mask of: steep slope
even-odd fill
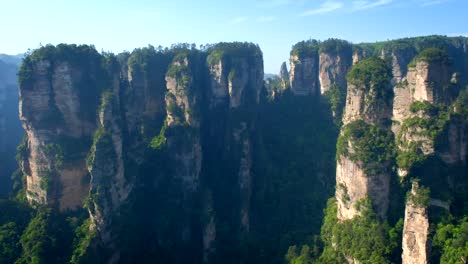
[[[194,45],[180,44],[164,49],[150,46],[117,55],[96,52],[92,46],[60,45],[43,47],[27,55],[19,73],[21,118],[28,135],[18,155],[25,178],[24,194],[34,209],[30,224],[10,225],[0,216],[1,228],[16,237],[14,254],[6,257],[27,262],[34,258],[49,262],[96,263],[283,263],[285,252],[289,263],[429,263],[463,258],[463,231],[468,185],[466,178],[467,98],[468,68],[467,39],[432,36],[379,43],[354,45],[341,40],[299,42],[291,52],[291,72],[283,63],[280,77],[264,81],[262,51],[252,43],[221,43],[196,49]],[[300,251],[295,245],[304,245]]]

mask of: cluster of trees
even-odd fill
[[[362,120],[357,120],[343,127],[342,132],[337,143],[337,150],[336,154],[338,159],[343,155],[347,156],[353,161],[361,161],[364,165],[364,171],[370,175],[377,175],[382,172],[382,168],[388,170],[395,156],[395,147],[393,134],[389,130],[381,128],[375,125],[369,124]],[[352,146],[352,150],[349,150],[350,141]]]
[[[319,52],[327,53],[333,55],[341,55],[347,57],[352,57],[352,44],[348,41],[332,38],[331,38],[324,41],[314,40],[313,39],[299,42],[292,47],[291,55],[295,55],[301,57],[310,57],[317,56]]]

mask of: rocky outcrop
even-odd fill
[[[362,162],[357,162],[350,160],[347,156],[343,156],[337,161],[336,178],[337,185],[336,194],[338,210],[338,220],[347,220],[352,219],[360,213],[356,205],[365,198],[371,198],[376,210],[377,215],[379,215],[384,220],[387,213],[387,209],[389,204],[390,174],[386,173],[379,175],[369,175],[365,173]]]
[[[429,243],[428,239],[429,231],[429,220],[426,205],[422,205],[414,202],[415,201],[409,198],[406,204],[402,247],[403,248],[402,259],[402,264],[423,264],[428,263],[430,254],[429,253]],[[417,196],[419,191],[419,184],[414,181],[411,192],[411,197]]]
[[[86,69],[78,66],[64,58],[34,60],[29,56],[23,64],[20,74],[20,117],[27,134],[28,154],[23,162],[23,172],[27,174],[27,198],[31,202],[54,204],[63,210],[80,207],[90,188],[86,180],[89,176],[84,161],[90,146],[90,142],[96,126],[94,113],[97,108],[98,95],[96,91],[92,91],[96,86],[101,73],[95,61],[89,61]],[[88,91],[81,87],[90,86]],[[95,57],[100,60],[96,52]]]
[[[133,186],[134,178],[126,174],[124,161],[123,144],[124,143],[121,115],[120,94],[120,82],[117,65],[117,62],[113,61],[114,67],[109,69],[109,75],[112,76],[112,89],[106,91],[102,94],[98,117],[99,127],[94,136],[94,142],[87,160],[87,165],[90,175],[90,186],[89,197],[86,202],[90,217],[92,221],[92,228],[95,228],[98,232],[100,239],[106,246],[111,248],[115,247],[114,241],[115,235],[111,231],[112,220],[118,213],[120,207],[127,198]]]
[[[401,151],[417,151],[426,156],[435,153],[434,131],[429,131],[429,129],[436,130],[437,128],[430,128],[417,125],[413,120],[434,120],[442,118],[431,113],[430,109],[436,107],[436,105],[447,105],[451,103],[458,89],[454,84],[456,81],[452,82],[453,76],[448,56],[446,52],[438,49],[429,48],[413,59],[408,70],[407,76],[403,78],[396,84],[395,93],[396,95],[394,100],[392,129],[397,136],[399,147]],[[446,153],[442,155],[444,159],[452,163],[464,159],[462,150],[458,146],[464,146],[464,133],[460,127],[454,124],[452,119],[449,129],[452,136],[447,140],[451,140]],[[401,177],[406,176],[409,168],[401,168],[397,170]]]
[[[181,59],[174,60],[170,67],[166,76],[167,88],[168,91],[166,95],[167,115],[165,125],[167,126],[166,131],[181,131],[171,136],[171,132],[166,136],[168,147],[171,151],[171,155],[177,167],[173,177],[178,178],[182,181],[182,189],[190,193],[198,189],[199,181],[199,176],[201,168],[202,156],[202,152],[199,133],[200,125],[200,91],[197,83],[194,82],[195,77],[193,72],[196,67],[188,56]]]
[[[382,161],[378,164],[371,165],[376,161],[371,160],[365,161],[353,158],[356,152],[361,151],[354,140],[360,140],[348,135],[354,133],[352,130],[361,129],[387,131],[387,121],[391,116],[391,92],[389,68],[382,59],[372,58],[360,62],[353,66],[348,77],[348,88],[343,125],[339,141],[347,141],[341,143],[346,150],[344,153],[338,153],[336,176],[336,194],[338,209],[338,220],[345,220],[354,218],[359,212],[356,206],[361,200],[368,198],[372,201],[377,214],[384,220],[386,216],[389,202],[390,174],[388,170],[383,169],[388,161]],[[378,71],[378,81],[375,75],[370,75],[371,71]],[[381,169],[371,170],[365,168],[370,166]],[[377,133],[372,137],[380,137]],[[363,137],[360,131],[358,137]],[[368,141],[373,140],[369,138],[363,140]],[[357,156],[369,155],[370,153]],[[363,130],[362,133],[369,133]],[[373,144],[369,142],[365,144]]]
[[[287,68],[286,62],[283,62],[280,69],[279,77],[281,81],[281,86],[282,90],[284,90],[288,89],[290,84],[289,79],[289,72]]]
[[[206,136],[204,147],[204,156],[206,163],[219,162],[218,168],[225,168],[219,171],[214,171],[205,176],[206,187],[213,195],[213,212],[204,222],[204,259],[215,252],[216,239],[231,240],[236,238],[219,237],[218,228],[221,223],[231,223],[233,229],[248,233],[251,225],[251,213],[250,208],[253,185],[252,165],[253,153],[252,135],[255,128],[257,107],[260,101],[260,94],[263,84],[263,62],[258,47],[250,49],[241,56],[228,53],[224,53],[215,60],[211,60],[208,65],[211,87],[208,97],[209,106],[203,128]],[[234,195],[239,198],[235,204],[227,203],[218,197],[221,193]],[[215,48],[208,56],[209,60],[221,51]],[[220,179],[219,175],[224,175]]]
[[[346,50],[340,51],[338,54],[336,51],[330,52],[320,52],[319,57],[319,73],[320,91],[322,95],[331,89],[332,85],[336,85],[341,91],[346,92],[347,83],[346,79],[346,75],[352,63],[351,52],[351,45]]]
[[[211,86],[209,98],[210,104],[213,108],[223,102],[228,102],[230,108],[233,109],[246,104],[258,104],[259,102],[261,87],[263,83],[263,59],[253,54],[249,56],[232,57],[234,56],[225,56],[214,62],[208,65],[210,74]]]
[[[372,58],[362,61],[354,66],[348,78],[348,85],[345,110],[343,118],[343,124],[347,124],[353,121],[361,119],[369,123],[383,125],[388,124],[392,114],[392,108],[393,92],[390,84],[391,74],[384,60],[376,58]],[[371,73],[373,67],[379,73],[371,74]]]
[[[292,55],[290,59],[290,75],[289,77],[291,90],[293,94],[302,96],[311,95],[318,95],[320,92],[320,88],[318,80],[319,64],[319,59],[318,54],[314,54],[301,57],[298,55]]]
[[[466,123],[457,117],[453,117],[449,123],[447,128],[447,132],[446,136],[448,140],[448,144],[438,151],[439,155],[445,163],[453,165],[459,163],[465,165],[467,164],[468,152],[468,129]]]

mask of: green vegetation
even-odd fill
[[[437,231],[434,237],[433,245],[437,248],[436,249],[442,253],[440,260],[440,263],[444,263],[463,264],[468,261],[468,218],[466,216],[458,221],[454,221],[451,223],[440,223],[437,227]]]
[[[209,65],[213,65],[218,63],[222,60],[229,58],[240,58],[244,57],[253,58],[262,58],[263,54],[259,46],[255,44],[246,42],[237,42],[227,43],[224,42],[213,45],[206,45],[204,48],[208,55],[206,60]]]
[[[91,149],[91,150],[88,154],[86,161],[87,166],[90,167],[91,167],[94,161],[97,145],[101,140],[103,138],[106,136],[106,132],[104,128],[105,127],[100,126],[95,132],[93,138],[93,143]]]
[[[250,259],[254,259],[257,263],[283,263],[284,255],[290,246],[297,245],[314,244],[313,236],[319,236],[326,200],[334,194],[334,183],[336,163],[334,159],[338,129],[334,122],[326,102],[322,101],[317,98],[303,97],[296,97],[286,91],[271,101],[265,102],[261,106],[256,129],[261,138],[256,139],[254,147],[256,155],[253,160],[253,170],[255,191],[252,198],[252,223],[251,230],[256,230],[256,234],[250,236],[254,243],[249,246]],[[230,190],[232,185],[237,183],[235,176],[231,182],[222,183],[226,180],[215,176],[225,172],[222,168],[213,176],[214,186],[225,184],[225,190]],[[289,259],[290,263],[307,263],[307,250],[305,249],[297,253],[297,258]],[[321,250],[315,246],[311,246],[309,254],[313,255]],[[225,196],[225,191],[214,192],[214,197]],[[209,162],[216,162],[218,156]],[[272,252],[267,254],[261,252]]]
[[[400,168],[408,169],[417,164],[421,164],[426,158],[422,150],[423,145],[426,144],[432,145],[439,140],[438,139],[446,129],[448,123],[451,119],[451,115],[447,108],[441,105],[435,105],[425,101],[415,101],[410,106],[410,111],[414,114],[419,114],[408,118],[403,121],[399,134],[397,137],[397,143],[400,147],[397,158],[397,163]],[[404,136],[418,137],[420,140],[407,141]]]
[[[407,143],[405,147],[405,150],[399,150],[398,153],[396,160],[397,160],[398,167],[404,169],[409,169],[415,165],[421,164],[426,160],[426,156],[424,154],[421,150],[422,144],[422,142],[414,141],[413,142]]]
[[[150,145],[151,148],[154,149],[158,150],[162,148],[165,144],[167,140],[165,133],[167,127],[165,124],[161,129],[159,135],[156,136],[151,140]]]
[[[328,91],[325,92],[323,96],[330,103],[330,107],[334,115],[335,124],[341,125],[342,115],[344,109],[346,98],[346,91],[341,87],[335,83],[333,83]]]
[[[418,186],[419,187],[415,188],[415,192],[413,195],[412,191],[408,192],[407,195],[407,201],[409,201],[418,207],[426,208],[429,206],[430,200],[430,188],[421,186],[420,187],[418,182]]]
[[[422,51],[409,63],[408,67],[415,67],[417,63],[422,61],[426,62],[431,63],[435,62],[445,64],[450,64],[451,62],[448,53],[444,50],[437,48],[427,48]]]
[[[296,44],[292,47],[291,56],[297,56],[301,58],[308,57],[312,57],[316,56],[320,46],[320,42],[316,40],[309,40],[307,41],[302,41]]]
[[[408,38],[405,38],[380,42],[372,43],[363,43],[354,45],[353,48],[357,51],[363,51],[372,56],[378,56],[381,51],[384,50],[391,52],[394,51],[404,51],[416,54],[417,53],[422,51],[427,48],[436,48],[443,49],[448,47],[452,47],[461,43],[467,39],[463,37],[450,37],[438,35],[433,35],[429,36]]]
[[[336,203],[333,199],[329,201],[324,217],[323,211],[327,199],[333,195],[336,161],[342,154],[362,163],[366,172],[370,177],[379,173],[390,173],[394,166],[395,146],[392,134],[385,129],[359,120],[345,126],[337,143],[338,129],[329,110],[338,115],[345,101],[343,88],[334,83],[325,96],[326,102],[320,98],[291,96],[290,91],[279,92],[273,100],[262,100],[260,105],[211,110],[203,89],[199,94],[200,110],[194,104],[187,108],[162,99],[160,116],[148,118],[147,112],[142,113],[135,133],[123,125],[122,136],[125,173],[134,176],[133,190],[118,211],[105,215],[122,263],[202,263],[202,228],[213,218],[216,226],[215,250],[208,260],[212,263],[287,263],[291,264],[328,263],[346,263],[345,257],[354,258],[363,263],[398,263],[400,259],[402,220],[392,227],[375,215],[367,198],[359,204],[360,215],[351,220],[338,221]],[[165,75],[174,76],[183,88],[191,81],[202,89],[209,87],[209,66],[222,61],[228,80],[240,73],[238,65],[245,62],[249,65],[262,56],[258,46],[248,43],[221,44],[203,47],[199,53],[190,44],[179,44],[170,49],[149,47],[116,56],[103,54],[98,66],[103,72],[114,71],[117,66],[130,67],[133,81],[122,80],[122,114],[134,99],[132,91],[144,92],[143,96],[163,98],[166,88]],[[22,214],[21,210],[7,211],[0,202],[0,263],[105,263],[109,256],[99,243],[100,238],[86,217],[40,207],[30,216],[32,209],[27,209],[23,221],[8,216]],[[427,170],[413,172],[409,175],[421,175],[424,186],[416,196],[407,197],[417,204],[427,205],[428,190],[450,201],[455,221],[439,225],[434,244],[446,263],[466,260],[466,216],[466,165],[450,165],[435,157],[426,158],[421,154],[422,142],[408,143],[405,153],[400,151],[397,161],[400,167],[411,167],[418,163]],[[436,139],[445,132],[446,122],[466,120],[468,93],[463,93],[453,109],[421,102],[414,103],[409,110],[418,117],[402,123],[402,130],[412,134],[414,128],[425,128],[415,131]],[[391,98],[389,65],[382,59],[371,58],[358,63],[349,73],[348,80],[387,104]],[[80,160],[79,154],[73,157],[68,153],[85,153],[92,139],[74,139],[58,136],[53,144],[45,146],[44,150],[58,169],[71,159]],[[110,130],[100,127],[95,133],[87,163],[92,169],[111,168],[115,152]],[[193,195],[180,175],[181,163],[173,156],[192,152],[194,139],[200,139],[203,157],[199,176]],[[349,52],[350,44],[344,41],[331,39],[324,42],[310,41],[297,44],[292,54],[316,57],[319,51],[334,54]],[[93,176],[93,188],[84,206],[92,212],[106,212],[103,201],[112,201],[109,196],[113,177],[98,177],[99,173]],[[109,83],[91,80],[77,85],[93,100],[84,106],[97,110],[105,108],[111,98]],[[249,193],[239,191],[239,166],[243,161],[244,140],[249,143],[251,161]],[[433,38],[432,42],[416,40],[383,43],[378,47],[417,52],[427,43],[445,43],[443,38]],[[168,127],[162,123],[166,116],[165,110],[182,120],[185,114],[201,114],[200,126],[195,129],[182,122]],[[406,186],[391,186],[390,203],[402,204]],[[248,202],[250,232],[240,232],[241,207]],[[18,160],[26,160],[29,154],[26,141],[18,149]],[[25,86],[33,81],[27,72],[33,68],[24,67],[22,75]],[[337,185],[345,202],[350,199],[346,185]],[[280,87],[275,78],[264,84],[270,91]],[[400,209],[387,218],[393,225],[404,211]],[[184,61],[189,56],[189,67],[169,63]],[[18,183],[24,182],[24,173],[17,173]],[[98,70],[99,79],[108,77]],[[379,52],[369,45],[369,53]],[[367,103],[374,103],[374,98],[367,98]],[[94,76],[92,70],[83,76]],[[174,95],[168,93],[166,99]]]
[[[328,53],[328,54],[337,55],[342,55],[345,57],[351,57],[352,55],[352,44],[347,41],[338,39],[331,38],[329,39],[324,41],[320,43],[319,52]]]
[[[468,87],[466,87],[466,88],[462,90],[453,105],[454,107],[454,114],[457,114],[461,116],[464,122],[468,122]]]
[[[174,78],[177,78],[179,81],[179,78],[182,78],[182,76],[189,74],[189,67],[182,62],[176,62],[178,63],[173,63],[169,68],[167,72],[167,76]]]
[[[383,60],[377,57],[370,57],[370,58],[361,60],[351,68],[347,75],[348,84],[354,85],[356,89],[361,90],[365,95],[364,102],[368,112],[379,111],[383,111],[383,109],[390,106],[393,95],[393,91],[390,86],[390,82],[392,78],[392,70],[390,64]]]
[[[393,134],[389,131],[374,125],[368,124],[362,120],[357,120],[343,127],[340,137],[338,137],[336,158],[339,159],[343,156],[347,156],[354,162],[363,162],[364,170],[368,176],[376,175],[383,170],[388,170],[395,156],[395,148]],[[349,146],[350,142],[352,146],[352,151],[349,150]]]
[[[369,91],[372,86],[377,93],[388,90],[388,86],[392,78],[391,67],[383,60],[377,57],[372,57],[367,59],[362,60],[353,66],[347,75],[347,79],[349,83],[357,86],[361,89],[365,89],[365,91]]]
[[[53,164],[53,168],[55,169],[59,169],[63,166],[63,162],[64,158],[63,151],[60,145],[56,144],[47,144],[44,149],[44,152],[49,159]]]
[[[399,238],[394,229],[391,229],[387,223],[383,223],[377,217],[372,209],[370,200],[366,199],[360,202],[357,206],[360,214],[352,219],[339,222],[337,218],[337,207],[335,199],[330,199],[327,204],[326,214],[322,228],[321,236],[325,244],[325,248],[317,263],[344,263],[344,257],[351,257],[363,263],[390,263],[389,260],[391,254],[398,244],[393,243],[394,240]]]
[[[82,225],[76,228],[75,233],[75,238],[73,242],[73,252],[70,263],[73,264],[81,264],[90,263],[91,259],[89,255],[90,247],[93,240],[96,236],[96,231],[91,230],[90,227],[91,221],[88,219],[84,221]]]
[[[31,210],[25,204],[7,200],[0,200],[0,263],[14,263],[15,260],[21,256],[21,246],[19,242],[20,237],[27,225],[30,218]]]
[[[287,253],[286,256],[286,260],[288,264],[312,264],[313,262],[311,250],[309,246],[307,245],[303,245],[299,253],[296,246],[293,246],[289,248]]]
[[[68,44],[60,44],[56,46],[49,44],[26,54],[19,71],[18,78],[20,86],[30,85],[33,80],[33,70],[32,65],[38,62],[46,60],[52,63],[56,61],[66,61],[77,67],[80,67],[94,63],[97,63],[97,67],[101,65],[101,55],[96,51],[95,46]]]
[[[17,150],[16,158],[17,162],[24,161],[27,159],[28,155],[28,140],[27,135],[25,135],[22,140],[20,144],[18,145]]]

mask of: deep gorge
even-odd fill
[[[468,233],[467,127],[468,37],[428,36],[365,44],[355,44],[339,39],[302,41],[292,47],[289,70],[283,63],[279,76],[264,80],[262,51],[257,44],[235,42],[201,46],[178,44],[166,49],[150,46],[119,54],[99,53],[93,46],[61,44],[56,46],[48,45],[27,53],[18,71],[19,97],[19,114],[26,136],[17,149],[18,170],[9,200],[0,200],[0,263],[341,263],[462,263],[467,259],[466,237]]]

